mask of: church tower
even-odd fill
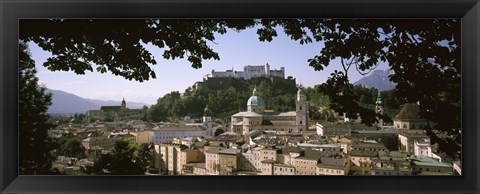
[[[204,110],[203,122],[203,126],[207,129],[207,133],[206,136],[210,136],[213,137],[212,124],[212,120],[209,112],[210,112],[208,108],[208,106],[206,106],[206,108]]]
[[[379,90],[378,93],[377,99],[375,104],[376,104],[375,110],[377,114],[379,114],[383,116],[384,113],[383,108],[383,103],[381,98],[381,94]],[[378,119],[379,121],[378,125],[379,127],[383,126],[383,119],[381,118]]]
[[[123,99],[121,105],[122,110],[123,109],[126,109],[126,102],[124,98]]]
[[[309,110],[307,98],[306,97],[301,89],[299,89],[297,93],[296,108],[296,125],[298,125],[298,131],[301,132],[306,131],[308,126],[308,113],[309,115],[308,108]]]

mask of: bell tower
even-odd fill
[[[210,112],[208,108],[208,105],[207,105],[204,110],[203,122],[203,126],[207,129],[206,136],[212,136],[213,138],[212,124],[212,120],[210,114]]]
[[[375,105],[376,103],[375,111],[376,113],[381,115],[381,117],[377,119],[379,120],[378,125],[379,127],[383,126],[383,118],[382,118],[384,114],[383,105],[382,99],[381,98],[381,94],[379,90],[378,93],[377,99]]]
[[[298,131],[301,132],[306,131],[308,126],[308,113],[309,115],[308,108],[309,110],[307,98],[306,97],[301,89],[300,88],[297,92],[296,109],[296,125],[298,125]]]

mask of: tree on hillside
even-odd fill
[[[225,132],[222,128],[217,128],[219,129],[216,129],[214,136],[216,137],[221,134]]]
[[[86,157],[85,153],[85,149],[82,144],[78,140],[74,139],[70,139],[66,141],[61,145],[59,150],[60,154],[61,154],[68,157],[85,158]]]
[[[45,87],[39,86],[34,62],[30,57],[26,44],[20,41],[19,48],[19,151],[19,174],[23,175],[44,174],[50,174],[51,163],[55,157],[50,153],[54,150],[52,140],[46,132],[54,126],[48,122],[49,117],[47,113],[48,107],[51,103],[51,94],[45,94]]]
[[[152,153],[153,149],[153,144],[144,143],[140,145],[137,152],[137,157],[139,165],[141,169],[148,169],[153,163],[153,157]]]
[[[151,155],[149,155],[149,146],[141,146],[140,152],[136,153],[136,148],[125,139],[122,139],[115,142],[115,146],[111,153],[106,154],[101,156],[98,162],[95,163],[94,170],[95,174],[125,175],[141,175],[145,174]]]

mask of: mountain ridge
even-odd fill
[[[394,82],[390,81],[389,77],[392,73],[393,72],[389,69],[385,70],[377,70],[373,71],[370,75],[363,77],[357,81],[352,84],[355,85],[362,85],[368,88],[375,88],[380,91],[384,91],[394,89],[396,85]]]
[[[52,114],[66,114],[85,113],[90,110],[99,110],[101,106],[120,106],[122,101],[106,100],[90,99],[81,97],[74,94],[70,93],[60,90],[56,90],[47,88],[45,93],[52,93],[52,105],[49,106],[47,113]],[[148,104],[136,102],[131,102],[127,101],[127,107],[132,109],[141,108],[145,105],[145,106],[149,106]]]

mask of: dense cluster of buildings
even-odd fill
[[[309,126],[308,121],[309,115],[308,100],[300,89],[296,95],[296,109],[288,112],[277,112],[273,110],[266,110],[264,101],[254,90],[251,97],[247,100],[246,111],[233,114],[229,123],[214,123],[207,107],[200,123],[195,123],[190,117],[176,122],[147,123],[135,120],[107,122],[98,122],[73,129],[69,127],[63,129],[72,131],[76,134],[89,134],[81,143],[89,152],[102,153],[111,151],[115,141],[126,138],[133,144],[152,143],[154,147],[151,168],[157,169],[159,175],[450,175],[461,174],[461,163],[439,153],[421,128],[428,123],[419,116],[419,110],[416,104],[405,104],[394,119],[393,126],[383,126],[381,119],[377,126],[370,127],[346,120],[331,123],[327,122],[319,123]],[[237,72],[217,73],[212,72],[212,76],[242,75],[244,79],[271,74],[284,75],[284,69],[279,72],[269,70],[268,64],[259,68],[246,68],[243,75]],[[379,140],[389,137],[399,147],[393,149]],[[380,94],[375,105],[377,113],[384,114]],[[89,111],[89,116],[98,117],[103,114],[114,114],[102,109],[103,112]],[[215,128],[228,126],[226,132],[214,137]],[[121,106],[115,115],[126,110],[124,100]],[[59,163],[67,159],[59,157]],[[73,159],[69,162],[80,163]],[[90,134],[104,132],[99,135]]]

